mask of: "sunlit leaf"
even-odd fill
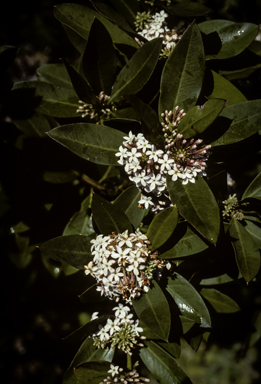
[[[202,288],[200,292],[200,293],[213,307],[218,313],[232,313],[240,311],[240,308],[236,302],[228,296],[217,290],[213,288]]]

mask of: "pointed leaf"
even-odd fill
[[[200,133],[204,132],[207,127],[214,121],[224,108],[225,104],[225,100],[219,99],[213,99],[206,102],[202,107],[196,106],[189,110],[185,116],[181,120],[178,126],[177,132],[183,135],[184,139],[190,138]]]
[[[147,236],[151,243],[152,243],[152,247],[151,251],[153,252],[157,249],[167,241],[174,231],[177,225],[178,221],[178,212],[176,207],[171,207],[162,211],[155,216],[152,221],[149,227],[147,232]]]
[[[213,288],[202,288],[200,292],[200,293],[213,307],[218,313],[234,313],[240,311],[240,308],[236,302],[228,296]]]
[[[176,361],[172,356],[158,345],[152,341],[146,341],[145,344],[147,348],[142,348],[140,351],[140,356],[143,362],[160,384],[193,384],[190,380],[185,374]]]
[[[67,224],[63,232],[63,236],[74,235],[72,234],[84,235],[86,236],[91,234],[95,232],[94,231],[92,224],[92,219],[90,215],[89,213],[88,215],[88,209],[90,212],[92,198],[92,194],[89,194],[84,200],[81,205],[81,206],[80,210],[75,213]]]
[[[261,171],[255,178],[248,186],[243,194],[242,199],[243,200],[247,198],[256,198],[260,199],[261,197]]]
[[[149,41],[142,46],[132,57],[121,71],[117,77],[112,90],[111,97],[111,101],[115,101],[120,100],[121,96],[131,94],[135,94],[140,91],[147,82],[152,74],[156,66],[161,48],[162,42],[162,38],[156,38],[150,41]]]
[[[115,8],[113,8],[107,4],[95,1],[96,2],[92,1],[92,2],[96,10],[107,18],[115,24],[119,25],[120,27],[129,32],[134,33],[134,31],[130,26],[126,20],[127,20],[121,12],[119,13],[115,10],[116,8],[117,10],[117,4],[120,2],[117,0]],[[133,2],[132,0],[132,4],[136,4]]]
[[[246,220],[246,224],[245,228],[250,235],[251,235],[253,240],[254,240],[257,245],[260,250],[261,248],[261,230],[260,226],[259,226],[255,224],[251,221],[250,220]]]
[[[45,81],[54,85],[60,86],[66,88],[72,89],[72,84],[69,77],[67,72],[63,65],[64,64],[46,64],[37,69],[37,74],[39,74],[38,80],[41,81]]]
[[[17,128],[21,130],[26,136],[33,137],[46,137],[46,132],[50,130],[53,126],[52,123],[55,122],[50,119],[53,119],[36,112],[28,119],[19,120],[15,120],[13,121]],[[56,122],[55,127],[59,124]]]
[[[186,112],[195,105],[201,90],[204,74],[205,62],[203,45],[200,32],[196,24],[192,23],[188,28],[180,41],[173,50],[164,67],[162,74],[160,89],[159,110],[159,116],[167,110],[172,112],[177,105]]]
[[[137,12],[141,11],[140,10],[139,3],[132,0],[111,0],[111,2],[115,8],[119,13],[123,15],[130,25],[134,25],[133,24],[136,19]]]
[[[43,243],[39,246],[40,250],[49,257],[53,258],[54,260],[63,261],[74,267],[78,269],[84,269],[84,265],[88,264],[88,262],[92,260],[93,257],[90,250],[91,244],[90,242],[93,238],[93,236],[69,235],[71,236],[63,236],[54,238]]]
[[[87,123],[81,123],[77,124],[71,124],[62,126],[49,131],[48,134],[51,138],[63,145],[79,156],[87,160],[97,164],[110,165],[119,165],[117,161],[119,159],[114,155],[118,152],[120,145],[122,145],[124,133],[112,128],[106,126]]]
[[[130,234],[132,231],[132,226],[127,216],[116,206],[107,201],[99,196],[95,194],[93,195],[92,206],[93,218],[101,233],[105,235],[109,235],[113,232],[122,233],[126,230],[128,230]]]
[[[168,7],[168,11],[173,14],[176,15],[186,17],[196,17],[205,15],[211,12],[211,9],[200,3],[192,2],[182,1],[176,4],[172,4]]]
[[[235,249],[236,253],[236,260],[240,271],[246,282],[250,282],[254,278],[258,272],[260,267],[260,252],[256,244],[248,232],[238,220],[232,218],[231,222],[232,224],[229,230],[230,235],[233,239],[233,245]]]
[[[113,204],[118,207],[121,211],[125,213],[129,220],[131,222],[135,229],[139,226],[146,212],[146,210],[138,207],[138,201],[139,201],[141,197],[141,193],[138,189],[138,188],[133,185],[128,188],[117,197]]]
[[[166,298],[164,294],[158,284],[152,279],[152,284],[153,286],[148,292],[143,294],[139,299],[133,299],[132,301],[133,307],[137,315],[142,322],[146,324],[149,329],[162,340],[168,341],[170,329],[171,318],[169,306]]]
[[[77,366],[74,370],[74,374],[76,378],[80,383],[85,384],[98,384],[102,382],[108,375],[108,371],[110,368],[110,362],[102,361],[93,361],[89,362],[83,363]]]
[[[182,315],[200,324],[200,327],[207,328],[211,328],[211,321],[209,313],[207,308],[201,296],[191,284],[182,276],[175,272],[172,277],[168,277],[168,284],[166,288],[171,295],[178,307]]]
[[[167,183],[168,189],[172,202],[177,205],[180,214],[200,233],[208,240],[213,243],[216,243],[218,238],[220,226],[220,222],[219,209],[215,198],[212,192],[203,178],[199,177],[198,178],[195,183],[189,183],[184,186],[180,180],[174,181],[169,177],[167,177]]]
[[[213,146],[223,145],[235,143],[239,141],[247,138],[252,135],[256,133],[260,130],[261,118],[261,100],[252,100],[245,102],[234,104],[225,108],[221,113],[220,116],[231,120],[231,123],[225,134],[211,144]]]

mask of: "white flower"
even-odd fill
[[[151,202],[152,198],[149,196],[142,195],[142,198],[137,202],[140,204],[144,205],[145,209],[147,209],[151,206],[149,205],[153,206],[154,205],[152,201]]]
[[[166,154],[164,154],[163,159],[158,159],[158,163],[161,164],[161,168],[160,168],[162,172],[166,169],[166,170],[170,170],[171,168],[170,164],[173,164],[174,162],[174,160],[173,159],[169,159],[168,155]]]
[[[104,328],[107,332],[109,332],[111,336],[113,335],[115,331],[119,331],[120,329],[119,324],[118,326],[119,322],[119,319],[115,319],[113,322],[111,319],[107,319],[107,322]]]
[[[149,156],[149,159],[153,159],[156,163],[158,161],[158,157],[162,155],[163,153],[163,151],[161,150],[157,150],[155,145],[152,145],[150,150],[145,153]]]
[[[131,130],[128,135],[129,136],[125,136],[123,137],[128,143],[132,143],[134,138],[135,138],[135,135],[131,133],[133,132]]]
[[[128,159],[131,163],[132,161],[136,162],[139,162],[138,158],[142,156],[143,155],[139,152],[137,152],[137,147],[136,149],[135,147],[131,149],[131,151],[126,153],[126,156],[128,156]]]
[[[121,319],[125,317],[130,310],[131,309],[127,306],[122,305],[124,304],[119,303],[118,306],[113,308],[113,309],[115,312],[115,316],[120,318]]]
[[[149,178],[148,182],[150,185],[149,189],[151,190],[149,191],[152,191],[158,187],[156,186],[158,186],[162,187],[163,185],[161,178],[162,178],[162,175],[160,173],[156,175],[155,174],[151,174],[150,179]],[[164,188],[165,190],[165,187]]]
[[[108,374],[109,372],[112,376],[113,377],[118,374],[119,374],[119,366],[115,366],[112,364],[110,364],[110,370],[108,370]]]
[[[94,312],[91,317],[91,320],[90,321],[97,319],[99,316],[98,317],[99,312]]]
[[[179,178],[177,177],[184,179],[184,176],[182,172],[177,168],[177,167],[175,163],[173,169],[169,170],[168,173],[171,177],[172,175],[172,180],[175,181]]]
[[[104,326],[97,334],[102,342],[103,341],[109,340],[110,337],[108,333],[106,331]]]

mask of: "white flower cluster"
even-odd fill
[[[93,340],[96,347],[104,349],[106,347],[110,346],[111,349],[117,346],[117,348],[131,355],[132,354],[131,349],[136,345],[141,347],[145,346],[139,342],[139,339],[144,340],[146,337],[139,335],[144,331],[139,325],[139,320],[133,320],[133,314],[129,313],[130,309],[129,307],[122,304],[118,304],[118,306],[112,309],[115,311],[115,319],[108,318],[105,326],[99,325],[99,330],[92,335]],[[90,320],[98,319],[98,312],[95,312]]]
[[[110,370],[108,370],[108,373],[111,374],[111,377],[109,376],[101,382],[99,384],[115,383],[116,384],[127,384],[135,382],[137,384],[142,384],[145,382],[149,382],[150,380],[146,378],[142,377],[140,377],[135,368],[131,371],[127,372],[123,372],[123,368],[121,368],[118,366],[111,364],[110,366]]]
[[[124,233],[116,235],[114,232],[111,236],[98,235],[95,240],[91,240],[92,245],[91,248],[93,259],[85,267],[85,274],[89,274],[95,278],[98,284],[96,289],[109,298],[117,301],[121,298],[127,302],[131,303],[131,299],[140,296],[142,291],[148,292],[153,272],[157,266],[162,268],[164,265],[162,260],[156,258],[156,253],[152,254],[148,247],[149,241],[147,236],[138,231],[134,233],[128,234],[128,229]]]
[[[128,136],[123,137],[125,140],[116,155],[119,158],[118,163],[125,166],[124,168],[130,179],[140,190],[146,193],[138,203],[146,208],[151,208],[155,210],[165,208],[167,198],[170,205],[167,189],[166,180],[166,174],[171,175],[173,182],[180,178],[183,184],[190,182],[195,183],[195,179],[198,173],[205,176],[205,168],[209,150],[211,146],[209,145],[202,148],[197,148],[203,141],[199,139],[195,141],[193,138],[188,141],[184,139],[182,135],[177,133],[177,126],[185,114],[183,110],[178,112],[179,107],[177,106],[174,111],[166,111],[162,115],[162,130],[164,133],[165,144],[164,151],[148,141],[141,132],[136,136],[130,131]],[[155,197],[162,199],[157,201],[158,207],[155,203]]]
[[[96,95],[95,97],[96,101],[94,105],[90,103],[85,103],[84,101],[80,100],[79,101],[80,106],[79,107],[76,111],[76,112],[81,114],[82,118],[84,118],[88,116],[90,119],[93,119],[98,122],[98,121],[105,120],[109,118],[110,118],[111,114],[117,110],[116,104],[110,101],[110,96],[106,95],[102,90],[97,97]]]
[[[151,16],[149,13],[138,13],[136,17],[136,24],[138,32],[140,35],[148,40],[151,40],[158,37],[163,37],[163,42],[164,48],[163,48],[161,56],[168,56],[173,49],[181,38],[175,29],[170,30],[167,26],[166,19],[169,15],[163,10]],[[142,30],[141,26],[143,25],[142,20],[143,18],[145,26]],[[147,20],[150,23],[146,23]]]

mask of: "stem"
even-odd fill
[[[128,370],[132,370],[132,359],[130,354],[127,354],[127,368]]]

